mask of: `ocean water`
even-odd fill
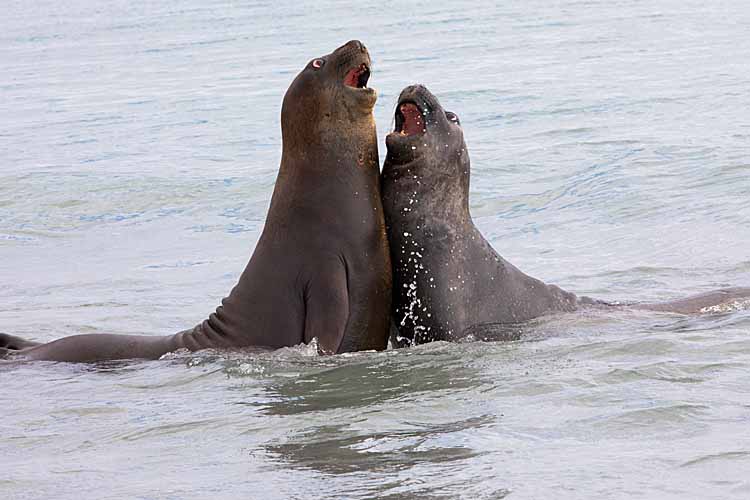
[[[0,330],[43,341],[80,332],[167,334],[192,326],[211,312],[236,281],[260,235],[280,158],[280,103],[286,87],[307,61],[357,37],[372,53],[381,153],[400,89],[415,82],[425,83],[462,122],[473,164],[471,207],[477,224],[501,255],[529,274],[574,292],[608,300],[666,300],[725,286],[750,284],[750,9],[744,1],[650,1],[370,2],[247,2],[179,0],[173,2],[5,0],[0,27]],[[504,343],[436,343],[408,349],[325,357],[304,346],[267,353],[176,353],[161,360],[95,364],[0,362],[0,497],[10,499],[329,499],[544,499],[549,498],[750,499],[750,310],[692,317],[642,312],[585,312],[538,319],[524,328],[523,340]]]

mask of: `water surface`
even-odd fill
[[[0,330],[44,341],[79,332],[166,334],[194,325],[214,309],[242,272],[262,228],[280,158],[280,103],[288,84],[307,61],[353,38],[364,40],[373,56],[381,155],[398,93],[407,84],[425,82],[461,118],[472,159],[471,205],[477,224],[500,253],[527,273],[575,292],[609,300],[664,300],[723,286],[750,285],[750,36],[750,9],[741,1],[560,1],[364,3],[235,2],[182,0],[170,3],[10,1],[0,19]],[[163,360],[90,365],[1,363],[0,494],[3,498],[111,499],[276,498],[498,499],[575,498],[743,499],[750,497],[750,311],[690,318],[652,313],[583,313],[543,318],[525,327],[523,341],[503,343],[431,344],[412,349],[321,358],[306,346],[269,353],[178,353]]]

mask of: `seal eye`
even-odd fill
[[[446,110],[445,114],[447,119],[453,123],[460,125],[460,121],[457,115],[456,114]]]
[[[325,63],[326,62],[322,59],[316,59],[312,62],[312,66],[316,69],[318,69],[322,67]]]

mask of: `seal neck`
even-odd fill
[[[298,148],[299,144],[285,144],[282,155],[281,163],[265,225],[264,234],[288,234],[291,228],[298,228],[300,220],[318,221],[331,232],[348,233],[346,238],[354,238],[359,231],[367,232],[376,226],[382,226],[383,216],[379,184],[379,166],[376,132],[374,126],[368,131],[331,137],[328,141],[317,141]]]
[[[378,163],[377,136],[373,121],[369,120],[359,124],[350,124],[351,130],[342,129],[337,127],[336,131],[328,130],[306,141],[300,141],[299,137],[284,139],[279,174],[279,178],[308,179],[322,185],[329,185],[341,182],[353,182],[352,179],[361,179],[371,182],[373,177],[377,178],[379,172]]]
[[[470,182],[469,167],[456,164],[439,169],[432,168],[424,159],[419,158],[407,163],[397,164],[387,159],[384,166],[382,176],[383,206],[387,217],[392,220],[398,219],[402,221],[431,219],[456,222],[472,222],[469,207],[469,186]]]

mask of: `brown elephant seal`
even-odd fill
[[[283,149],[280,168],[263,232],[248,264],[231,293],[209,318],[194,328],[169,336],[133,336],[100,334],[71,336],[42,345],[24,345],[14,336],[9,344],[23,347],[17,351],[32,360],[86,361],[131,358],[155,358],[175,349],[234,348],[257,346],[272,348],[296,345],[317,338],[320,351],[327,354],[387,347],[391,293],[391,268],[379,188],[379,166],[376,130],[373,113],[377,92],[367,87],[371,62],[367,49],[358,41],[351,41],[329,54],[313,60],[299,73],[284,96],[281,116]]]
[[[395,115],[395,130],[387,136],[387,154],[381,178],[386,224],[391,250],[394,286],[392,312],[400,343],[419,343],[434,340],[454,340],[471,334],[476,337],[505,338],[508,330],[502,326],[516,324],[553,312],[571,312],[582,306],[616,307],[615,305],[576,295],[527,275],[502,258],[485,239],[473,223],[469,209],[470,161],[459,119],[455,114],[444,110],[435,96],[422,86],[410,86],[401,93]],[[683,313],[704,312],[709,308],[750,296],[750,288],[733,288],[661,304],[635,304],[628,307]]]

